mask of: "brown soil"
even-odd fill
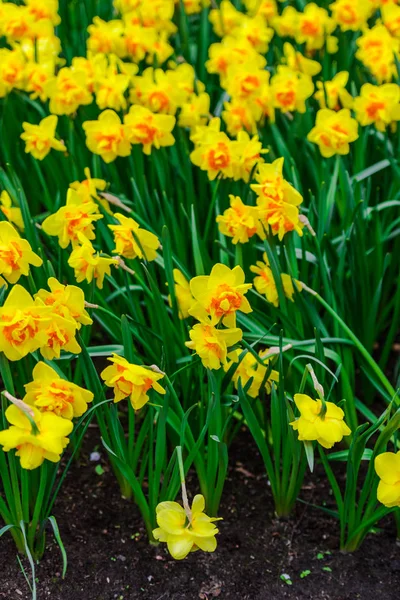
[[[88,442],[79,464],[72,466],[54,512],[58,521],[68,556],[69,566],[66,579],[61,579],[61,561],[58,548],[49,535],[46,554],[37,569],[38,587],[38,600],[49,598],[56,600],[188,600],[200,598],[206,600],[215,598],[249,600],[309,599],[314,600],[392,600],[399,598],[400,570],[400,551],[396,544],[393,520],[389,519],[382,524],[379,533],[371,534],[357,553],[344,555],[338,551],[338,526],[335,519],[305,504],[299,503],[292,518],[284,520],[275,519],[266,478],[250,438],[243,432],[231,450],[231,468],[219,514],[225,519],[221,522],[218,549],[214,554],[194,553],[182,562],[173,561],[168,555],[164,546],[150,546],[147,542],[138,511],[132,503],[121,498],[105,459],[103,475],[96,475],[95,464],[87,459],[96,442]],[[11,538],[5,536],[0,542],[0,598],[6,600],[30,599],[26,583],[17,563]],[[314,503],[330,502],[329,492],[322,474],[309,478],[302,492],[303,497]],[[281,574],[289,574],[292,586],[280,580]],[[301,579],[301,573],[307,570],[312,572]]]

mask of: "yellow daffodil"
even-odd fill
[[[236,99],[224,103],[224,110],[221,115],[226,124],[228,133],[232,136],[236,136],[240,131],[244,130],[251,134],[256,134],[257,130],[257,122],[260,121],[262,114],[262,109],[260,105],[256,103],[251,103],[245,100]]]
[[[39,306],[25,289],[18,284],[13,286],[4,304],[0,309],[0,351],[4,352],[5,356],[12,361],[19,360],[29,353],[33,352],[47,343],[48,337],[46,330],[51,321],[51,309],[43,304]]]
[[[6,217],[9,222],[17,226],[20,230],[24,230],[24,223],[22,215],[20,208],[12,206],[12,201],[10,196],[6,190],[3,190],[0,195],[0,210]]]
[[[55,115],[51,115],[39,121],[41,122],[37,125],[32,124],[25,122],[22,125],[24,131],[20,137],[26,142],[25,152],[32,154],[33,157],[39,160],[43,160],[49,153],[52,149],[65,152],[66,148],[63,142],[56,139],[55,135],[58,119]]]
[[[300,441],[310,441],[317,440],[324,448],[330,448],[336,443],[341,441],[343,437],[351,434],[351,431],[344,421],[344,413],[342,409],[333,403],[326,401],[326,413],[322,416],[322,404],[321,400],[315,400],[305,394],[294,394],[294,401],[300,413],[300,417],[290,423],[294,430],[298,431]]]
[[[189,317],[189,310],[194,303],[194,299],[190,290],[190,284],[181,271],[177,269],[173,269],[174,283],[174,291],[179,311],[179,319],[185,319]],[[171,306],[171,299],[169,295],[169,302]]]
[[[314,86],[310,76],[298,71],[292,71],[289,67],[283,66],[278,66],[277,74],[272,77],[271,82],[271,95],[274,106],[283,112],[294,111],[301,113],[306,112],[306,108],[305,101],[313,94]]]
[[[26,61],[23,53],[20,48],[14,50],[10,50],[6,48],[0,48],[0,98],[4,97],[11,92],[12,89],[23,89],[25,84],[25,69]]]
[[[43,103],[48,99],[49,82],[53,80],[55,69],[55,60],[51,59],[44,63],[28,62],[25,69],[25,91],[29,93],[32,100],[39,98]]]
[[[133,77],[133,85],[130,99],[133,104],[139,104],[149,109],[151,112],[164,114],[175,115],[177,108],[187,100],[188,95],[177,83],[171,76],[172,71],[165,72],[160,69],[154,69],[150,66],[139,76]]]
[[[241,21],[243,18],[243,13],[239,12],[229,0],[222,0],[218,8],[213,8],[209,14],[209,19],[213,26],[213,30],[218,37],[222,37],[233,32],[236,27],[240,26]]]
[[[111,265],[118,266],[118,259],[101,256],[93,247],[90,241],[82,235],[78,236],[80,245],[75,246],[68,260],[68,265],[74,269],[74,273],[77,283],[79,283],[85,280],[90,284],[94,279],[98,288],[102,290],[105,275],[111,276]]]
[[[35,366],[32,375],[34,380],[29,383],[24,385],[26,393],[23,400],[26,404],[35,407],[42,412],[51,412],[66,419],[71,419],[82,416],[86,411],[88,407],[88,403],[92,402],[94,396],[93,393],[65,379],[60,377],[58,373],[48,365],[43,362],[38,362]]]
[[[149,400],[148,391],[153,388],[158,394],[165,394],[165,389],[157,382],[165,376],[161,372],[157,372],[151,368],[147,368],[143,366],[129,363],[126,359],[115,354],[107,360],[113,363],[102,371],[101,376],[107,386],[113,388],[114,392],[114,402],[117,403],[128,396],[134,410],[138,410],[144,406]]]
[[[299,13],[295,36],[297,43],[301,44],[305,43],[307,51],[319,50],[329,41],[330,35],[336,28],[336,23],[329,15],[327,10],[318,6],[313,2],[306,4],[303,13]]]
[[[249,206],[244,204],[239,196],[230,195],[230,208],[224,211],[223,215],[219,215],[216,219],[220,232],[225,235],[233,238],[232,244],[245,243],[258,232],[261,236],[261,227],[257,207]]]
[[[318,90],[314,96],[317,100],[321,108],[327,108],[338,111],[341,108],[352,108],[353,102],[353,98],[345,88],[348,82],[349,74],[346,70],[336,74],[331,81],[322,82],[318,80],[317,85]]]
[[[210,106],[210,96],[205,92],[198,95],[194,94],[188,99],[188,101],[182,104],[178,119],[178,125],[181,127],[193,128],[200,125],[206,125],[209,118]]]
[[[124,94],[128,88],[130,81],[130,76],[120,73],[115,73],[113,67],[109,67],[101,76],[97,75],[94,88],[95,92],[96,102],[99,108],[103,110],[108,108],[116,111],[125,110],[127,106],[127,101]]]
[[[51,78],[44,88],[45,93],[49,96],[50,100],[49,108],[51,113],[55,115],[70,115],[76,112],[79,106],[91,104],[92,100],[92,95],[87,86],[87,79],[84,72],[76,72],[68,67],[64,67],[58,73],[56,78]]]
[[[171,132],[175,125],[176,119],[173,115],[154,114],[148,109],[142,106],[135,105],[131,107],[128,113],[124,118],[125,129],[127,137],[131,144],[142,144],[144,153],[150,155],[153,147],[157,149],[161,147],[170,146],[174,144],[175,140]]]
[[[264,162],[262,155],[268,152],[268,150],[262,149],[262,145],[257,135],[250,137],[247,131],[240,131],[237,135],[237,139],[232,142],[232,148],[234,149],[235,161],[233,165],[234,177],[235,180],[241,179],[247,183],[255,170],[256,166]]]
[[[354,99],[354,109],[356,118],[362,127],[372,124],[380,131],[385,131],[387,126],[400,120],[400,87],[396,84],[385,84],[377,86],[367,83],[361,87],[360,95]]]
[[[251,271],[256,274],[254,281],[254,286],[259,294],[265,295],[266,299],[275,306],[279,306],[279,299],[278,290],[276,284],[266,253],[263,253],[263,261],[257,261],[256,266],[250,266]],[[281,280],[285,296],[293,302],[294,288],[295,283],[297,291],[301,291],[300,284],[291,278],[290,275],[282,273],[281,276]]]
[[[207,368],[217,370],[223,365],[225,365],[227,361],[229,349],[236,344],[242,339],[242,330],[238,328],[221,329],[207,323],[198,323],[189,331],[190,341],[185,342],[185,345],[196,353],[201,359],[203,365]]]
[[[131,151],[131,145],[126,134],[126,130],[119,117],[113,110],[104,110],[96,121],[85,121],[82,126],[86,134],[86,144],[89,150],[95,154],[100,155],[106,163],[114,161],[117,156],[125,157],[129,155]]]
[[[257,183],[250,186],[256,192],[257,196],[258,216],[266,231],[269,227],[273,235],[278,235],[279,239],[283,239],[284,235],[291,231],[295,231],[302,236],[303,223],[300,219],[299,207],[303,200],[301,194],[288,182],[283,178],[283,171],[284,159],[280,158],[269,164],[264,164],[260,165],[255,177]],[[261,237],[265,236],[263,228],[262,230]]]
[[[370,71],[379,84],[383,82],[390,82],[396,72],[394,55],[399,53],[399,45],[400,41],[391,35],[387,28],[382,24],[377,24],[370,29],[366,29],[360,37],[356,41],[358,49],[355,55]]]
[[[289,69],[293,71],[298,71],[302,73],[311,77],[315,76],[321,71],[322,67],[320,63],[304,56],[298,51],[289,43],[285,42],[283,47],[284,57],[286,63]]]
[[[79,325],[89,325],[94,323],[85,309],[85,299],[83,291],[78,287],[71,285],[63,285],[55,277],[50,277],[47,282],[50,291],[42,289],[33,297],[40,298],[46,306],[50,306],[53,312],[65,318],[75,320]]]
[[[400,507],[400,452],[395,453],[389,452],[384,452],[376,457],[374,462],[375,470],[380,480],[378,485],[377,494],[378,501],[387,507]]]
[[[85,180],[72,182],[69,187],[75,190],[82,200],[83,203],[92,202],[95,200],[99,203],[108,214],[112,214],[109,203],[103,198],[98,195],[98,191],[103,192],[107,187],[107,183],[105,180],[91,177],[90,169],[85,166],[84,171],[86,178]]]
[[[397,3],[393,2],[387,2],[381,9],[382,20],[385,27],[390,33],[392,37],[399,39],[400,37],[400,7]]]
[[[254,48],[246,38],[237,38],[229,35],[224,37],[220,43],[211,44],[208,50],[209,59],[205,64],[208,73],[220,75],[221,83],[225,85],[226,78],[232,66],[250,64],[257,69],[262,69],[266,66],[266,62],[265,58],[256,52]]]
[[[233,143],[224,132],[216,132],[210,131],[204,142],[195,147],[194,151],[190,154],[190,158],[193,164],[197,166],[202,170],[206,171],[209,179],[214,180],[220,172],[223,177],[233,178],[235,173],[235,166],[237,168],[238,160]]]
[[[278,13],[278,6],[276,0],[245,0],[244,3],[249,14],[252,15],[259,15],[263,17],[267,22],[272,22]]]
[[[71,242],[74,248],[79,244],[79,234],[83,235],[90,240],[95,238],[94,229],[94,222],[104,217],[99,212],[97,204],[93,202],[82,203],[81,198],[75,190],[68,188],[66,205],[60,208],[55,214],[51,215],[44,220],[42,224],[42,228],[45,233],[49,235],[58,237],[59,245],[63,248],[67,248]]]
[[[332,17],[339,26],[342,31],[356,31],[363,30],[367,25],[367,21],[370,16],[370,8],[365,0],[336,0],[329,6],[332,12]]]
[[[93,19],[93,23],[87,28],[89,35],[87,42],[88,51],[95,53],[102,53],[107,54],[112,53],[122,57],[124,50],[124,46],[122,37],[123,33],[123,24],[121,20],[114,19],[106,22],[96,15]]]
[[[242,350],[237,350],[232,354],[231,359],[224,367],[224,371],[228,371],[232,365],[238,363],[238,365],[232,377],[235,388],[238,389],[238,383],[240,379],[243,389],[251,379],[253,380],[247,392],[250,397],[257,398],[260,392],[261,386],[269,369],[269,365],[270,359],[266,359],[263,365],[256,359],[252,353],[247,352],[243,359],[239,362],[239,357]],[[271,369],[269,374],[265,381],[265,389],[268,394],[271,392],[273,382],[279,382],[279,373],[275,370]],[[259,352],[260,359],[268,352],[267,349]]]
[[[178,502],[167,501],[159,503],[156,508],[156,515],[158,527],[152,532],[156,540],[167,543],[168,550],[173,558],[177,560],[183,560],[189,553],[200,549],[206,552],[214,552],[217,546],[217,542],[215,537],[219,532],[218,528],[213,523],[220,519],[208,517],[205,513],[205,501],[203,495],[195,495],[189,514],[185,510]]]
[[[198,320],[207,322],[210,318],[212,324],[217,324],[222,318],[224,324],[228,327],[234,327],[236,322],[236,311],[240,310],[246,314],[252,311],[251,307],[245,295],[250,288],[251,290],[251,284],[245,284],[245,275],[243,270],[239,265],[231,269],[223,264],[219,263],[213,266],[210,275],[194,277],[190,282],[190,289],[195,301],[194,305],[190,308],[189,313]]]
[[[350,150],[350,143],[358,139],[358,124],[356,120],[352,118],[349,109],[343,109],[337,112],[327,109],[320,109],[317,114],[315,127],[310,132],[307,137],[308,140],[318,145],[322,156],[329,158],[337,154],[342,155],[348,154]]]
[[[139,224],[133,219],[125,216],[117,212],[114,216],[119,225],[108,225],[114,235],[115,247],[114,252],[123,257],[130,259],[138,258],[150,261],[155,259],[157,255],[157,250],[160,245],[158,238],[152,233],[144,229],[140,228]]]
[[[0,221],[0,274],[10,283],[14,284],[20,279],[21,275],[28,275],[30,271],[30,265],[38,267],[42,265],[43,261],[37,254],[33,252],[31,246],[27,240],[21,238],[17,231],[9,221]]]
[[[276,15],[272,20],[272,25],[276,32],[279,37],[290,37],[294,38],[297,33],[299,24],[300,15],[301,13],[297,12],[295,8],[291,6],[286,6],[283,10],[281,15]]]
[[[72,432],[73,426],[71,421],[60,417],[50,412],[41,413],[36,408],[32,408],[34,422],[37,429],[36,435],[33,431],[32,425],[25,413],[13,404],[6,409],[5,416],[10,424],[9,428],[0,432],[0,443],[3,447],[3,451],[7,452],[15,448],[23,469],[31,470],[40,466],[45,459],[55,463],[59,462],[62,452],[69,442],[67,436]]]
[[[75,337],[79,327],[79,325],[74,319],[62,317],[56,312],[50,311],[50,319],[45,328],[46,342],[40,346],[40,351],[43,357],[50,361],[55,358],[59,359],[62,351],[69,352],[73,354],[78,354],[82,351]],[[39,307],[42,301],[37,297],[36,302]]]

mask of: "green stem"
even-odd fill
[[[389,395],[391,399],[397,395],[395,390],[378,365],[357,337],[341,318],[321,296],[303,283],[302,287],[316,298],[339,324],[345,331],[373,371]]]

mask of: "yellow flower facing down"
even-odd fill
[[[60,208],[55,214],[51,215],[44,220],[42,224],[42,228],[45,233],[49,235],[58,237],[59,245],[65,249],[71,242],[73,247],[79,245],[79,234],[83,235],[88,239],[95,239],[94,222],[104,217],[99,213],[97,204],[94,202],[89,202],[83,203],[77,192],[71,188],[68,188],[66,205]]]
[[[253,398],[257,398],[260,392],[260,389],[269,368],[270,359],[266,359],[263,366],[251,353],[247,352],[243,359],[239,363],[239,357],[242,350],[237,350],[232,355],[232,359],[224,366],[224,370],[228,371],[232,365],[238,363],[238,365],[232,377],[233,382],[237,391],[238,385],[240,379],[243,389],[251,379],[253,380],[247,391],[248,395]],[[268,395],[271,393],[272,383],[279,383],[279,373],[272,368],[265,382],[265,389]],[[267,354],[268,349],[259,352],[260,359]]]
[[[222,234],[233,238],[232,241],[233,244],[242,243],[246,243],[257,233],[261,234],[261,227],[257,207],[249,206],[244,204],[239,196],[230,195],[230,207],[221,215],[217,216],[216,221],[218,224],[219,230]]]
[[[307,137],[308,140],[318,145],[322,156],[329,158],[337,154],[344,155],[348,154],[350,150],[350,143],[358,139],[358,124],[356,120],[352,118],[349,109],[343,109],[337,112],[327,109],[320,109],[317,114],[315,127],[309,133]]]
[[[340,110],[340,108],[352,108],[353,102],[353,98],[345,88],[348,82],[349,74],[347,71],[343,71],[336,74],[331,81],[323,82],[319,81],[316,83],[318,90],[314,96],[317,100],[321,108],[328,108],[332,110]]]
[[[256,265],[251,265],[250,270],[257,275],[254,279],[254,286],[259,294],[264,295],[268,301],[276,307],[279,307],[279,296],[276,284],[266,253],[263,253],[263,261],[257,261]],[[297,291],[301,291],[301,287],[299,283],[291,278],[290,275],[282,273],[281,276],[282,287],[285,295],[289,300],[293,301],[294,291],[294,285],[295,283]]]
[[[48,280],[48,286],[50,291],[42,289],[33,297],[38,298],[47,306],[51,306],[53,312],[65,318],[75,320],[79,325],[90,325],[94,323],[85,309],[85,299],[83,291],[78,287],[71,285],[64,285],[55,278],[51,276]]]
[[[46,330],[52,318],[50,314],[50,308],[43,305],[38,306],[24,287],[18,284],[13,286],[4,304],[0,309],[0,349],[10,361],[14,361],[19,360],[28,354],[44,346],[47,342],[48,338]]]
[[[50,412],[41,413],[35,408],[31,408],[34,414],[33,419],[38,430],[37,435],[33,433],[31,423],[25,413],[14,405],[6,409],[5,416],[10,424],[9,428],[0,432],[0,443],[3,447],[3,451],[7,452],[15,448],[16,454],[20,459],[21,467],[29,470],[37,468],[46,460],[56,463],[60,460],[62,452],[69,442],[67,436],[72,432],[73,426],[71,421],[58,416]]]
[[[179,319],[186,319],[189,315],[189,310],[194,303],[194,299],[190,290],[190,284],[181,271],[177,269],[173,269],[174,283],[174,290],[177,303],[179,311]],[[170,296],[168,296],[169,300],[170,306],[172,305]]]
[[[341,441],[343,437],[351,434],[351,431],[344,421],[344,413],[342,409],[333,403],[326,401],[326,412],[324,416],[321,415],[322,405],[321,400],[314,400],[306,394],[294,394],[294,401],[300,413],[300,417],[289,424],[298,432],[299,441],[311,441],[316,440],[325,448],[330,448],[336,443]]]
[[[206,552],[214,552],[217,546],[217,542],[215,537],[219,532],[218,528],[213,523],[220,519],[208,517],[204,512],[205,508],[205,501],[203,495],[196,495],[193,500],[190,512],[190,519],[185,510],[178,502],[167,501],[159,503],[156,508],[156,515],[157,523],[159,527],[153,530],[153,534],[156,540],[167,543],[168,550],[172,557],[177,560],[183,560],[189,553],[200,549]]]
[[[197,323],[189,332],[190,341],[185,342],[186,346],[195,352],[200,358],[204,367],[215,370],[218,370],[221,366],[226,364],[228,356],[229,349],[236,344],[242,339],[242,330],[238,328],[218,329],[212,325],[207,323]]]
[[[111,265],[118,266],[118,259],[100,255],[93,247],[90,241],[83,236],[78,236],[80,244],[74,248],[68,260],[68,265],[74,269],[74,275],[78,284],[85,280],[90,284],[94,279],[98,288],[102,290],[105,275],[111,276]]]
[[[35,366],[32,375],[34,380],[29,383],[24,385],[26,393],[23,400],[26,404],[35,407],[42,412],[51,412],[58,416],[72,420],[73,418],[82,416],[86,411],[88,407],[88,403],[92,402],[94,396],[93,393],[79,386],[60,377],[56,371],[43,362],[38,362]]]
[[[161,147],[170,146],[174,144],[175,140],[172,133],[176,121],[175,117],[171,115],[155,114],[143,106],[136,105],[131,107],[127,115],[125,115],[124,120],[126,134],[131,144],[142,144],[144,153],[150,155],[153,147],[157,149]]]
[[[17,231],[9,221],[0,221],[0,274],[10,283],[14,284],[20,279],[21,275],[28,275],[30,270],[30,265],[38,267],[42,265],[43,261],[37,254],[33,252],[31,247],[28,241],[21,238]]]
[[[117,156],[125,157],[129,155],[131,151],[131,145],[126,134],[126,129],[119,117],[113,110],[105,110],[100,115],[98,120],[90,121],[85,121],[82,126],[86,134],[86,144],[89,150],[93,153],[101,156],[103,160],[107,163],[114,161]]]
[[[258,171],[255,178],[257,183],[250,186],[257,194],[258,215],[263,227],[259,237],[265,238],[265,234],[264,230],[270,229],[273,235],[277,235],[281,241],[285,234],[291,231],[295,231],[300,235],[302,235],[303,224],[300,219],[299,206],[303,202],[303,198],[299,192],[288,182],[283,178],[283,171],[284,159],[280,158],[269,164],[263,164],[259,166]]]
[[[310,76],[298,71],[292,71],[289,67],[283,66],[278,66],[277,74],[272,77],[271,82],[271,97],[275,108],[279,108],[282,112],[295,111],[302,113],[306,113],[306,106],[305,102],[312,94],[314,90],[314,85]]]
[[[385,131],[387,126],[400,120],[400,87],[396,84],[384,84],[380,86],[376,86],[371,84],[365,84],[361,87],[360,96],[356,97],[354,101],[354,109],[356,118],[362,127],[372,124],[380,131]]]
[[[157,251],[160,245],[159,241],[156,235],[144,229],[140,228],[139,224],[133,219],[125,216],[117,212],[114,216],[119,225],[108,225],[114,235],[115,249],[112,251],[128,259],[140,258],[149,261],[156,259]]]
[[[389,508],[396,507],[400,507],[400,452],[395,453],[389,452],[384,452],[376,457],[374,464],[376,473],[380,479],[377,491],[377,500]]]
[[[55,135],[58,119],[54,114],[42,119],[38,125],[31,124],[26,122],[22,124],[24,131],[21,135],[21,139],[25,141],[25,152],[32,154],[33,157],[39,160],[43,160],[49,153],[52,149],[59,151],[66,152],[66,148],[63,142],[56,139]]]
[[[202,10],[210,5],[210,0],[183,0],[183,4],[185,12],[188,15],[197,14],[201,12]]]
[[[6,217],[10,223],[17,226],[20,230],[24,230],[24,223],[21,210],[20,208],[12,206],[12,201],[10,196],[6,190],[3,190],[0,195],[0,210]]]
[[[129,363],[126,359],[115,354],[107,359],[113,363],[102,371],[101,376],[107,386],[113,388],[114,392],[114,402],[117,403],[128,396],[134,410],[138,410],[144,406],[149,400],[148,390],[153,389],[160,394],[166,394],[165,389],[157,382],[165,376],[160,372],[156,372],[150,368]]]
[[[231,269],[223,264],[219,263],[213,266],[210,275],[194,277],[190,282],[190,289],[193,296],[196,301],[189,311],[190,314],[200,321],[210,322],[214,325],[222,319],[226,327],[234,327],[236,322],[236,311],[240,310],[245,313],[250,313],[252,309],[245,295],[250,288],[251,290],[251,284],[246,284],[244,271],[239,265]]]

